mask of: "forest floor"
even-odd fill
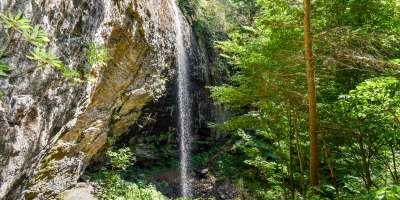
[[[233,199],[237,197],[241,196],[241,192],[227,179],[221,179],[213,175],[207,171],[206,173],[200,173],[196,172],[192,179],[192,183],[193,193],[196,198],[203,198],[201,199],[213,198],[218,200]],[[165,170],[153,173],[145,178],[145,181],[154,184],[159,191],[165,195],[170,198],[175,198],[179,197],[180,193],[180,176],[179,169],[173,169],[169,170]]]

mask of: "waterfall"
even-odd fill
[[[180,149],[180,173],[181,193],[183,197],[191,197],[192,189],[191,187],[189,170],[190,166],[189,160],[190,156],[191,144],[191,119],[192,121],[191,113],[190,86],[189,66],[188,59],[184,42],[184,37],[182,25],[183,19],[179,9],[174,0],[172,0],[173,7],[174,11],[174,16],[176,35],[176,50],[177,70],[178,110],[178,125]]]

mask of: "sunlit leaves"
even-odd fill
[[[395,200],[400,199],[400,186],[398,185],[391,185],[389,186],[388,186],[381,188],[376,191],[375,192],[375,198],[379,200]]]
[[[48,44],[49,40],[50,41],[47,34],[40,26],[36,25],[35,26],[30,28],[29,30],[22,32],[23,36],[25,37],[27,41],[34,45],[38,47],[42,47]]]
[[[6,14],[0,13],[0,17],[2,20],[5,28],[10,29],[17,31],[22,34],[22,35],[27,41],[36,46],[42,47],[48,44],[49,40],[47,33],[38,25],[32,26],[30,24],[30,19],[23,17],[22,13],[18,12],[15,16],[10,13]]]
[[[72,79],[79,82],[80,73],[79,72],[75,70],[67,69],[63,63],[57,56],[50,52],[42,48],[37,47],[27,55],[28,58],[37,62],[39,67],[43,67],[50,66],[57,70],[61,73],[63,77],[68,79]]]
[[[37,47],[32,51],[31,51],[29,55],[26,56],[30,59],[38,62],[39,67],[43,67],[47,65],[53,66],[55,68],[59,70],[63,69],[64,67],[63,63],[62,62],[58,57],[51,53],[46,51],[47,50]]]
[[[9,67],[7,63],[0,62],[0,76],[7,76],[7,72],[9,71]]]
[[[86,56],[89,64],[92,65],[102,65],[106,64],[107,61],[110,60],[109,51],[105,46],[94,43],[92,42],[87,45],[87,51]]]
[[[47,50],[46,47],[50,41],[47,33],[38,25],[30,26],[30,19],[23,16],[21,12],[18,12],[15,16],[11,13],[0,13],[0,17],[2,21],[5,28],[10,29],[16,31],[21,34],[24,39],[35,47],[33,48],[26,57],[37,62],[39,67],[50,66],[59,71],[64,78],[78,80],[80,75],[78,71],[74,70],[66,69],[63,62],[55,55]],[[0,75],[5,75],[6,68],[6,64],[0,62]]]
[[[66,78],[72,79],[76,82],[81,82],[83,81],[79,79],[80,77],[80,73],[78,71],[64,68],[60,70],[62,74],[63,77]]]
[[[315,70],[321,123],[321,135],[324,134],[329,156],[333,158],[333,167],[337,176],[338,187],[344,190],[342,197],[353,199],[367,193],[360,157],[360,137],[365,147],[369,167],[373,175],[372,179],[378,187],[383,187],[383,181],[392,182],[388,171],[393,170],[392,155],[398,155],[400,130],[400,108],[399,63],[400,35],[399,22],[400,4],[395,5],[393,0],[383,1],[362,0],[358,1],[326,0],[314,0],[313,4],[312,27],[314,35]],[[300,162],[303,156],[301,151],[310,144],[305,141],[307,125],[305,92],[303,42],[303,19],[302,2],[297,0],[258,0],[259,10],[250,29],[241,27],[230,32],[229,39],[216,43],[215,47],[222,52],[220,56],[230,64],[231,75],[228,83],[211,88],[212,96],[218,103],[223,104],[229,111],[229,119],[212,127],[229,133],[236,142],[235,151],[246,164],[256,169],[257,175],[247,175],[253,179],[270,164],[276,161],[271,158],[266,160],[265,152],[270,151],[279,155],[277,163],[286,166],[289,161],[286,157],[290,143],[290,137],[301,140],[296,148]],[[331,180],[322,180],[330,176],[323,176],[321,180],[324,187],[319,188],[333,197],[336,192]],[[261,142],[276,147],[271,150],[257,146]],[[321,167],[325,170],[330,170],[323,158]],[[259,135],[260,132],[272,134]],[[298,167],[294,173],[301,172]],[[256,154],[263,154],[260,159]],[[391,153],[391,147],[396,153]],[[285,153],[278,154],[279,150]]]
[[[132,165],[135,159],[134,155],[130,149],[128,148],[122,148],[115,151],[111,150],[107,150],[106,154],[111,160],[112,169],[115,170],[125,170],[131,165]]]
[[[91,181],[95,182],[98,187],[97,196],[100,200],[165,200],[169,199],[159,192],[157,190],[154,185],[145,185],[141,182],[137,184],[133,182],[124,179],[122,174],[116,174],[105,169],[103,169],[98,172],[89,174]]]
[[[31,28],[30,24],[30,20],[27,18],[25,18],[23,17],[21,12],[19,12],[14,16],[14,15],[10,13],[4,14],[6,13],[0,13],[0,18],[2,19],[4,27],[8,29],[13,29],[22,32],[26,32],[30,30]]]
[[[351,91],[349,95],[343,96],[339,102],[343,107],[349,116],[353,118],[363,119],[364,118],[378,115],[387,119],[392,119],[393,123],[396,123],[400,116],[400,83],[398,79],[393,77],[381,77],[377,78],[370,79],[360,84],[355,90]]]
[[[400,59],[398,58],[394,59],[391,59],[390,61],[391,63],[400,65]]]
[[[212,92],[212,97],[218,101],[218,102],[223,104],[230,108],[234,109],[236,108],[240,108],[244,106],[249,105],[253,102],[255,96],[251,96],[252,91],[250,90],[246,90],[242,88],[235,87],[226,85],[222,86],[216,87],[211,88]]]

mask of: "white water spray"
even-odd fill
[[[180,146],[180,167],[181,195],[184,197],[192,197],[192,189],[190,181],[189,166],[190,159],[191,143],[191,119],[192,121],[191,112],[191,105],[189,92],[190,86],[190,82],[188,57],[184,43],[184,36],[182,26],[182,16],[179,9],[174,0],[172,0],[172,3],[174,11],[174,17],[176,33],[176,48],[177,70],[178,73],[177,78],[178,100],[178,122]]]

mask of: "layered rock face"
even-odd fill
[[[75,184],[94,155],[106,145],[108,140],[117,137],[126,131],[140,115],[142,107],[150,101],[159,97],[164,90],[166,80],[171,74],[170,66],[174,60],[174,45],[175,39],[173,13],[170,0],[1,0],[0,7],[1,11],[14,13],[20,11],[35,24],[41,25],[49,34],[50,42],[47,48],[60,57],[67,68],[83,71],[87,70],[86,46],[90,42],[104,44],[110,51],[111,60],[102,66],[89,66],[91,71],[95,76],[95,80],[74,84],[66,80],[55,70],[50,67],[40,68],[25,56],[33,47],[16,35],[11,35],[0,24],[0,46],[5,52],[1,61],[10,64],[10,74],[6,77],[0,77],[0,89],[4,93],[0,101],[0,199],[54,199],[63,191]]]

